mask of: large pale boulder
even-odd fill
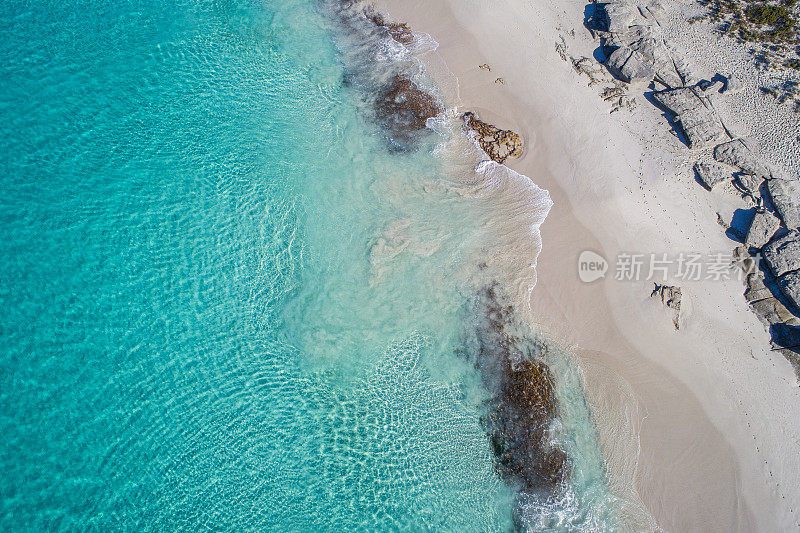
[[[745,240],[745,244],[750,247],[758,249],[767,244],[780,226],[780,220],[769,212],[764,211],[762,212],[757,212],[752,221]]]
[[[714,159],[718,161],[740,169],[743,172],[757,176],[765,179],[769,179],[773,177],[771,169],[750,147],[744,139],[736,139],[716,146],[714,150]]]
[[[800,307],[800,272],[796,271],[792,271],[785,274],[778,279],[778,284],[782,292],[796,307]]]
[[[728,138],[725,130],[710,101],[700,90],[693,87],[676,88],[654,93],[653,98],[664,108],[676,118],[685,134],[690,148],[702,148],[719,143]]]
[[[622,0],[613,1],[604,5],[605,17],[609,33],[620,33],[625,31],[633,24],[638,15],[638,9],[633,3]]]
[[[800,227],[800,181],[796,180],[772,179],[768,180],[767,187],[774,206],[781,218],[789,229],[795,229]]]
[[[731,178],[732,176],[731,172],[719,165],[699,163],[695,163],[694,168],[697,176],[706,188],[710,190],[717,185]]]
[[[765,259],[771,270],[776,277],[780,277],[787,273],[800,269],[800,233],[795,230],[790,232],[786,235],[767,244],[763,249],[763,254]]]
[[[620,46],[614,50],[606,61],[606,65],[609,71],[617,78],[627,83],[648,82],[652,80],[655,75],[655,71],[652,61],[648,62],[640,53],[631,49],[626,46]]]
[[[800,263],[800,233],[794,230],[783,237],[767,244],[763,249],[763,255],[770,269],[776,277],[781,291],[791,302],[796,308],[800,308]]]

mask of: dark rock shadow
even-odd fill
[[[782,303],[794,316],[800,318],[800,311],[794,303],[783,294],[778,284],[778,280],[768,266],[765,259],[760,256],[759,268],[763,274],[764,285],[776,299]]]
[[[593,2],[586,5],[584,9],[584,25],[590,32],[599,31],[607,31],[608,26],[604,11],[599,4]]]
[[[698,172],[696,166],[693,170],[695,181],[705,189],[709,191],[713,190],[701,179],[699,172]]]
[[[794,370],[796,375],[800,376],[800,326],[793,326],[781,323],[771,325],[769,331],[773,345],[782,352],[784,356],[788,359]]]
[[[733,240],[742,243],[744,242],[756,212],[756,208],[750,208],[748,209],[738,209],[734,212],[729,229],[726,230],[726,235]]]
[[[605,64],[608,57],[608,52],[605,47],[601,45],[596,48],[593,52],[593,57],[598,63]]]

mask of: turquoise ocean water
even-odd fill
[[[512,529],[516,492],[497,477],[481,419],[487,394],[473,365],[462,355],[481,255],[508,256],[518,234],[494,221],[503,211],[529,235],[531,255],[504,261],[530,274],[539,241],[535,229],[550,207],[545,193],[530,185],[525,195],[502,180],[453,183],[452,131],[444,127],[424,137],[416,151],[398,151],[370,117],[368,87],[350,81],[360,44],[334,21],[325,5],[313,0],[142,2],[6,2],[0,8],[0,108],[3,168],[0,201],[0,301],[4,315],[0,329],[0,530],[425,530],[496,531]],[[541,530],[613,530],[614,505],[577,373],[563,358],[552,362],[564,410],[560,440],[574,461],[569,499],[528,502],[530,524]],[[510,197],[504,211],[492,201]]]

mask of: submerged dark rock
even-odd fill
[[[379,121],[390,133],[393,137],[405,140],[412,140],[414,134],[426,128],[427,120],[439,114],[442,110],[437,101],[431,94],[423,90],[412,80],[397,74],[391,78],[376,101],[376,109]]]
[[[489,389],[493,391],[488,413],[483,419],[495,459],[496,470],[504,480],[520,485],[523,490],[538,490],[555,491],[569,476],[569,458],[553,441],[551,432],[558,413],[552,374],[541,357],[547,352],[545,346],[533,340],[520,337],[510,332],[514,321],[513,307],[500,304],[494,288],[488,288],[482,296],[481,325],[478,329],[478,350],[476,363]]]
[[[367,13],[368,19],[372,21],[376,26],[385,28],[394,40],[404,45],[409,45],[414,43],[415,39],[414,35],[410,27],[405,22],[393,22],[387,21],[383,15],[377,12],[373,11]]]
[[[492,446],[496,459],[496,467],[502,476],[519,481],[527,489],[555,486],[564,479],[567,460],[566,454],[558,448],[549,444],[547,432],[556,415],[556,409],[551,373],[543,362],[525,360],[516,364],[506,361],[502,374],[502,382],[494,410],[487,418]]]
[[[360,92],[369,109],[369,118],[381,126],[393,150],[407,151],[417,149],[426,129],[426,121],[442,112],[442,107],[433,93],[421,87],[419,80],[419,66],[411,56],[398,55],[394,60],[386,61],[385,54],[387,44],[391,39],[406,46],[414,40],[412,29],[405,23],[388,22],[384,16],[365,3],[353,0],[341,0],[331,5],[332,13],[341,24],[344,30],[339,37],[346,67],[345,81],[348,86]]]

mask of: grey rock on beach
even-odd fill
[[[680,325],[682,292],[680,287],[654,284],[655,286],[651,294],[651,297],[659,296],[663,304],[668,308],[673,310],[673,324],[676,330],[679,330]]]
[[[696,87],[683,87],[683,88],[671,89],[654,93],[652,97],[678,121],[685,135],[690,148],[697,149],[703,148],[728,140],[727,134],[709,99]]]
[[[774,206],[787,228],[794,229],[800,227],[800,181],[796,180],[772,179],[768,181],[767,187]]]
[[[652,80],[655,75],[655,71],[652,63],[647,62],[645,58],[637,51],[632,50],[626,46],[621,46],[612,52],[607,61],[606,66],[613,75],[619,79],[627,83],[648,82]]]
[[[780,220],[769,212],[764,211],[762,212],[757,212],[752,221],[745,240],[745,244],[752,248],[759,249],[769,242],[780,226]]]
[[[800,308],[800,260],[800,232],[793,231],[781,238],[771,242],[763,248],[763,255],[770,269],[775,276],[782,293],[787,297],[796,308]]]
[[[607,31],[614,33],[620,33],[625,31],[631,26],[638,15],[638,10],[636,6],[626,1],[614,1],[604,5],[605,16],[607,27]]]
[[[695,163],[694,170],[698,178],[706,188],[710,190],[719,184],[731,178],[732,176],[731,172],[721,166],[712,164]]]
[[[764,247],[764,257],[772,272],[778,277],[792,271],[800,269],[800,232],[792,231],[786,235],[770,243]]]
[[[760,158],[744,139],[736,139],[716,146],[714,150],[714,159],[718,161],[740,169],[743,172],[765,179],[769,179],[773,177],[772,169]]]

